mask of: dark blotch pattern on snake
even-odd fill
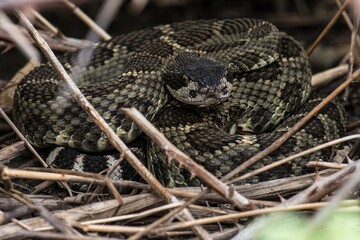
[[[251,19],[228,19],[190,21],[159,26],[122,35],[100,43],[93,50],[89,60],[75,54],[65,54],[60,60],[76,82],[83,93],[117,134],[130,145],[141,133],[137,126],[125,117],[119,110],[124,107],[135,107],[151,121],[179,148],[219,178],[273,142],[292,126],[322,99],[315,96],[310,97],[310,86],[311,70],[306,54],[296,41],[268,22]],[[87,115],[74,101],[49,64],[44,64],[29,73],[20,83],[15,94],[14,111],[14,121],[32,145],[39,147],[58,145],[93,154],[113,149],[106,137]],[[340,105],[331,103],[274,153],[255,164],[249,170],[257,168],[300,151],[339,137],[344,133],[345,116]],[[146,160],[150,170],[168,186],[181,186],[198,184],[197,180],[189,180],[189,174],[172,162],[169,166],[163,153],[152,143],[148,143]],[[276,168],[251,179],[252,182],[302,174],[308,171],[304,165],[310,159],[329,159],[335,149],[327,149]],[[83,154],[81,165],[87,170],[99,171],[98,165],[104,168],[106,164],[95,161]],[[58,167],[76,168],[71,158],[55,162]]]

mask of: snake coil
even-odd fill
[[[138,127],[124,116],[119,109],[125,107],[135,107],[150,120],[178,147],[218,177],[227,173],[247,159],[268,146],[291,127],[322,99],[314,95],[310,97],[310,85],[311,69],[306,53],[293,38],[281,32],[273,25],[265,21],[252,19],[227,19],[190,21],[158,26],[118,36],[90,48],[92,55],[90,59],[84,59],[79,52],[66,54],[59,59],[84,94],[111,127],[127,143],[134,142],[141,132]],[[89,156],[112,149],[107,138],[72,98],[49,64],[44,64],[32,71],[21,81],[16,90],[13,115],[15,122],[27,139],[36,147],[57,146],[70,147],[74,158],[79,151],[88,153],[75,160],[63,157],[55,164],[63,168],[75,168],[80,166],[89,171],[97,172],[111,163],[97,160]],[[304,127],[295,134],[277,151],[254,165],[249,170],[259,167],[295,153],[341,136],[344,132],[345,117],[340,105],[333,101],[319,113]],[[197,180],[189,180],[188,175],[174,163],[168,165],[164,155],[153,143],[148,143],[146,161],[150,170],[168,186],[181,186],[198,184]],[[251,179],[252,182],[300,174],[308,171],[304,165],[310,159],[328,159],[335,149],[327,149],[304,158],[300,158]]]

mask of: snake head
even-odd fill
[[[226,67],[225,63],[208,58],[197,56],[191,53],[180,53],[169,65],[166,70],[166,74],[164,78],[166,85],[172,96],[183,103],[205,107],[218,104],[226,100],[230,95],[232,85],[228,78]]]

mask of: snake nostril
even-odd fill
[[[214,98],[215,99],[220,97],[220,94],[216,93],[209,93],[207,96],[207,98]]]

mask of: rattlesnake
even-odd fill
[[[157,126],[174,144],[218,177],[222,176],[256,153],[269,145],[309,111],[319,100],[317,96],[310,97],[310,82],[311,72],[309,62],[305,52],[293,38],[281,32],[273,25],[265,21],[252,19],[228,19],[189,21],[158,26],[115,37],[85,50],[93,52],[90,59],[82,58],[80,53],[66,54],[59,59],[89,101],[123,140],[130,144],[141,133],[138,127],[124,116],[119,109],[126,107],[135,107]],[[103,133],[74,101],[49,64],[43,64],[28,74],[17,87],[14,104],[14,121],[30,142],[37,147],[56,145],[68,147],[91,154],[112,149],[111,145]],[[335,103],[331,103],[300,130],[277,151],[253,166],[255,168],[302,150],[338,137],[344,133],[345,118],[341,106]],[[174,163],[168,165],[165,157],[153,143],[148,143],[147,164],[151,171],[168,186],[180,186],[197,183],[188,179],[187,175]],[[307,158],[301,158],[252,179],[254,181],[301,174],[307,171],[304,165],[309,158],[329,158],[334,149],[328,149]],[[56,162],[59,167],[73,168],[72,160],[67,159]],[[88,170],[99,170],[93,160]]]

